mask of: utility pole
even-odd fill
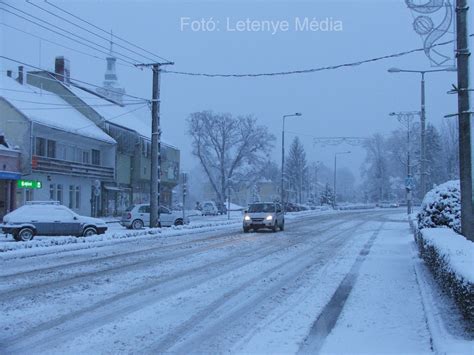
[[[151,153],[151,171],[150,194],[150,227],[155,228],[160,226],[160,218],[159,213],[160,199],[161,177],[161,139],[160,116],[160,67],[164,65],[173,65],[173,62],[167,62],[163,63],[136,64],[135,67],[151,67],[153,74],[152,101]]]
[[[425,90],[425,74],[423,71],[421,74],[421,116],[420,114],[421,120],[421,132],[420,163],[420,199],[423,200],[426,192],[426,179],[427,175],[426,170],[426,112],[425,105],[426,107]]]
[[[182,213],[183,223],[184,225],[185,219],[185,203],[187,192],[187,174],[183,172],[182,175],[182,201],[183,209]]]
[[[474,183],[472,171],[472,160],[474,156],[473,150],[471,118],[469,92],[469,60],[470,54],[468,46],[468,37],[467,14],[469,9],[467,0],[457,0],[456,9],[457,49],[458,87],[457,85],[458,101],[459,139],[460,173],[461,201],[461,220],[462,234],[469,240],[474,241],[474,204],[473,193]]]

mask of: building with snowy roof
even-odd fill
[[[116,158],[116,141],[86,116],[57,95],[30,85],[25,82],[23,67],[18,67],[18,78],[13,78],[12,72],[8,71],[6,76],[0,77],[0,131],[4,132],[12,146],[18,146],[21,153],[21,167],[22,178],[36,183],[19,189],[16,193],[17,206],[29,200],[56,200],[83,215],[96,215],[103,208],[96,187],[107,183],[113,184],[116,178],[115,164]]]
[[[150,199],[151,153],[151,115],[144,117],[134,114],[139,110],[148,110],[148,101],[130,98],[118,84],[115,69],[115,63],[110,55],[107,61],[104,84],[102,88],[89,89],[79,82],[71,79],[70,75],[69,62],[63,57],[56,57],[55,62],[55,72],[41,71],[32,71],[27,73],[27,80],[29,84],[56,94],[93,122],[105,133],[116,140],[117,146],[115,167],[116,173],[116,179],[113,184],[106,182],[102,183],[103,215],[120,215],[130,204],[148,203]],[[180,152],[177,148],[162,142],[161,147],[161,204],[170,206],[172,202],[172,190],[179,182],[180,158]]]

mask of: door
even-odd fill
[[[70,235],[77,236],[81,234],[82,232],[81,224],[78,218],[71,211],[61,208],[56,208],[54,212],[54,235]]]
[[[150,206],[148,205],[143,205],[139,207],[138,211],[139,215],[139,218],[144,222],[144,226],[149,226],[150,224]]]
[[[174,219],[173,215],[169,209],[163,206],[160,206],[160,221],[162,226],[170,226],[174,223]]]

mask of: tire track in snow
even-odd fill
[[[330,248],[333,252],[323,254],[324,259],[315,260],[315,256],[321,247],[321,243],[308,249],[240,284],[230,290],[207,306],[178,327],[169,335],[144,349],[139,350],[143,353],[174,353],[215,352],[220,353],[224,349],[202,349],[203,344],[228,330],[232,323],[241,319],[257,308],[271,297],[279,294],[284,289],[284,298],[291,296],[288,285],[295,283],[301,275],[309,272],[313,269],[324,266],[340,250],[337,248],[345,244],[347,235],[352,233],[369,221],[364,221],[354,226],[337,233],[330,238],[325,246]],[[275,278],[281,279],[265,291],[252,296],[234,308],[230,307],[230,311],[226,311],[226,304],[234,302],[237,297],[259,282],[276,274]],[[201,325],[216,314],[220,314],[215,321],[206,326]],[[277,277],[278,272],[292,270],[288,275]],[[190,337],[186,338],[186,334],[195,332]]]
[[[335,325],[344,307],[346,301],[357,279],[360,268],[366,257],[369,253],[372,246],[375,240],[379,234],[385,222],[382,222],[380,226],[373,234],[361,250],[356,260],[352,266],[349,272],[340,284],[331,298],[312,326],[308,335],[299,349],[298,354],[318,354],[326,338],[330,333]]]
[[[0,349],[5,349],[8,353],[15,352],[24,352],[30,349],[43,348],[66,341],[69,337],[75,333],[81,332],[92,324],[96,327],[140,309],[149,304],[155,303],[163,299],[215,278],[220,277],[237,269],[306,241],[308,236],[317,233],[324,233],[337,225],[341,225],[341,221],[337,221],[328,227],[309,231],[289,240],[281,240],[283,244],[276,247],[272,245],[256,250],[252,250],[247,254],[240,254],[230,257],[189,270],[185,270],[173,275],[162,278],[152,282],[148,281],[139,286],[133,288],[109,298],[104,299],[89,306],[39,324],[14,336],[0,341]],[[331,236],[324,241],[331,240],[335,236]]]

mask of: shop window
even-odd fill
[[[49,199],[53,201],[57,200],[56,199],[56,193],[55,184],[50,184]]]
[[[80,186],[76,186],[75,193],[76,194],[75,205],[76,209],[79,209],[80,207],[81,199],[80,190]]]
[[[57,202],[58,200],[60,204],[63,204],[63,186],[61,184],[57,184],[57,189],[56,193],[57,197]]]
[[[73,209],[75,205],[74,201],[75,199],[75,187],[74,185],[70,185],[69,188],[69,202],[68,207],[71,209]]]

